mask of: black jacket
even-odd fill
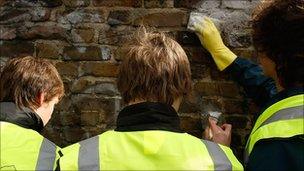
[[[9,122],[25,128],[34,130],[38,132],[41,132],[43,128],[43,124],[42,120],[35,112],[28,108],[24,108],[20,109],[12,102],[0,102],[0,121]]]
[[[144,103],[133,104],[135,105],[126,106],[119,114],[117,120],[117,126],[115,131],[122,131],[120,132],[128,131],[126,132],[133,131],[157,130],[162,130],[174,132],[183,132],[180,128],[180,120],[177,113],[174,108],[168,105],[162,103],[154,102],[142,102]]]
[[[292,171],[304,171],[304,136],[296,136],[296,137],[280,139],[276,138],[272,139],[261,140],[256,143],[250,155],[246,170],[259,170]],[[264,75],[261,67],[246,59],[238,58],[225,70],[231,74],[234,80],[244,87],[244,89],[248,97],[252,98],[256,104],[260,107],[261,110],[260,115],[266,109],[273,104],[279,101],[292,96],[304,93],[303,87],[290,87],[278,93],[274,80]],[[258,118],[258,114],[255,118]]]

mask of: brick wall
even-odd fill
[[[232,148],[241,159],[243,147],[252,125],[253,114],[258,111],[249,99],[244,98],[243,91],[225,74],[219,72],[208,53],[202,48],[196,35],[186,30],[188,18],[191,11],[198,11],[222,20],[224,25],[222,34],[225,41],[235,53],[254,60],[254,51],[252,45],[250,31],[250,13],[257,0],[246,1],[228,0],[96,0],[0,0],[1,11],[0,16],[0,46],[1,66],[11,57],[29,55],[51,59],[55,63],[65,83],[66,95],[56,107],[53,117],[44,132],[47,137],[63,147],[67,145],[98,134],[115,127],[115,121],[118,111],[122,108],[121,99],[116,87],[116,76],[119,63],[123,58],[125,50],[122,46],[133,31],[142,23],[170,33],[183,47],[187,53],[191,64],[194,89],[192,97],[184,101],[180,110],[181,123],[184,130],[198,137],[202,135],[202,115],[210,110],[218,110],[224,113],[226,121],[233,124]]]

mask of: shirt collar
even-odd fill
[[[162,130],[176,132],[182,132],[180,128],[180,120],[177,113],[173,107],[169,105],[163,103],[155,102],[142,102],[144,103],[139,103],[132,105],[126,106],[119,114],[117,120],[117,126],[116,131],[124,131],[122,132],[131,131],[135,131],[156,130]]]

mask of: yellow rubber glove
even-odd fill
[[[204,48],[208,50],[211,54],[216,64],[220,71],[224,70],[226,68],[235,60],[237,56],[230,50],[224,44],[221,37],[219,32],[214,24],[209,17],[204,17],[203,21],[194,25],[195,30]]]

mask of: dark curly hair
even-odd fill
[[[266,1],[256,8],[253,19],[253,39],[256,49],[260,52],[264,52],[276,65],[276,70],[281,83],[284,88],[297,85],[303,86],[304,79],[304,0],[276,0],[272,1]]]

